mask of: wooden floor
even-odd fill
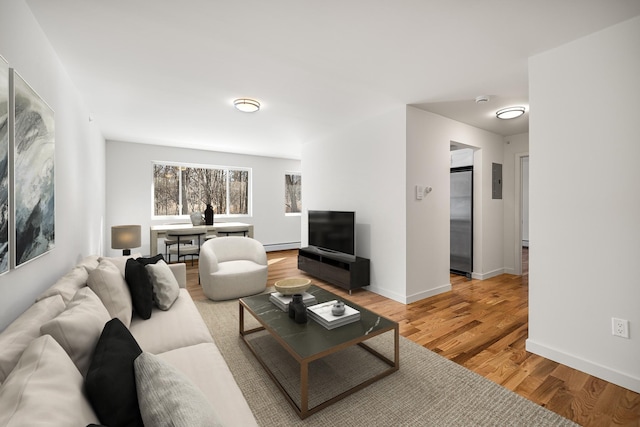
[[[452,291],[406,305],[365,290],[354,291],[351,295],[339,288],[313,278],[313,283],[398,322],[401,335],[583,426],[640,426],[640,394],[634,392],[528,352],[524,349],[528,331],[528,258],[525,251],[523,263],[524,276],[504,275],[483,281],[475,280],[468,281],[464,276],[451,276]],[[268,253],[269,263],[268,286],[282,278],[298,276],[311,277],[297,269],[297,250]],[[194,299],[206,299],[198,283],[197,262],[195,267],[187,266],[188,289]]]

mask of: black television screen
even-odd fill
[[[355,212],[337,211],[320,211],[310,210],[308,213],[308,241],[309,245],[317,248],[323,250],[345,254],[355,257]]]

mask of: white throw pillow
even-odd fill
[[[111,318],[108,312],[99,298],[90,288],[86,287],[78,291],[63,313],[43,324],[40,330],[43,335],[48,334],[54,338],[67,353],[82,375],[85,376],[90,364],[94,350],[104,326]]]
[[[35,301],[39,301],[43,299],[57,294],[61,295],[65,303],[68,303],[79,289],[86,286],[88,275],[87,270],[82,266],[75,266],[72,270],[56,281],[56,283],[43,292]]]
[[[173,273],[167,264],[162,260],[161,260],[154,264],[149,264],[145,266],[153,286],[153,296],[155,304],[162,310],[169,310],[178,297],[179,295],[179,285]]]
[[[87,283],[89,287],[96,293],[106,308],[112,318],[118,317],[127,328],[130,326],[133,309],[131,295],[123,274],[120,271],[112,262],[102,259],[97,268],[92,271],[89,275]]]
[[[138,400],[141,415],[144,424],[150,426],[172,426],[176,427],[209,426],[222,426],[219,418],[201,390],[192,383],[175,368],[151,353],[144,352],[134,360],[134,368]]]
[[[30,307],[7,327],[0,335],[0,384],[4,381],[11,371],[16,366],[21,355],[25,349],[33,340],[41,335],[40,328],[42,324],[54,318],[65,310],[65,303],[63,299],[60,295],[56,295],[37,302]]]
[[[65,352],[51,336],[46,335],[32,341],[24,352],[15,368],[0,388],[0,426],[85,426],[91,423],[99,424],[99,421],[83,392],[83,378]]]
[[[81,260],[77,265],[86,269],[87,273],[89,273],[97,267],[99,263],[98,259],[100,258],[96,255],[89,255]]]
[[[131,258],[135,259],[143,256],[139,253],[135,253],[135,254],[119,256],[117,257],[99,257],[98,260],[100,262],[105,261],[109,261],[117,267],[121,273],[124,278],[125,272],[126,263],[127,259]]]

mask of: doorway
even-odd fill
[[[528,155],[520,157],[521,190],[520,204],[521,206],[521,255],[522,276],[528,276],[529,244],[529,156]]]
[[[466,166],[464,167],[456,167],[450,169],[450,273],[465,275],[469,279],[471,279],[473,268],[473,166]]]
[[[514,209],[515,207],[514,228],[515,231],[512,242],[512,247],[515,264],[514,275],[523,275],[528,274],[529,264],[528,260],[529,248],[530,244],[529,235],[529,162],[529,152],[515,154],[515,172],[514,176],[515,182],[515,190]]]

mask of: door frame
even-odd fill
[[[468,166],[450,167],[450,175],[454,173],[461,172],[471,172],[471,204],[470,208],[471,224],[471,243],[470,248],[471,268],[471,272],[464,272],[450,268],[450,273],[464,275],[470,280],[472,277],[474,269],[474,250],[475,234],[474,219],[475,221],[474,208],[475,208],[474,201],[475,197],[474,196],[475,189],[474,176],[475,170],[473,165]],[[450,239],[451,242],[451,236]]]
[[[515,153],[515,184],[515,197],[514,201],[515,209],[515,214],[514,219],[515,223],[514,234],[515,240],[512,247],[514,252],[515,267],[513,272],[517,275],[522,275],[522,195],[522,158],[529,157],[529,152]]]

